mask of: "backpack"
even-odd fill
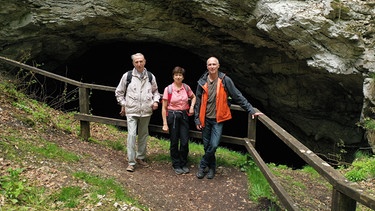
[[[127,79],[126,82],[127,80],[126,86],[126,90],[128,86],[131,82],[132,76],[132,70],[129,70],[127,75]],[[147,72],[149,80],[149,82],[150,84],[153,78],[152,73],[148,71]]]
[[[172,84],[171,84],[169,85],[168,86],[168,104],[169,106],[170,102],[172,95]],[[188,95],[189,88],[187,84],[183,83],[182,83],[184,87],[186,94]],[[189,99],[189,96],[188,97]]]

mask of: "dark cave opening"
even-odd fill
[[[155,75],[159,88],[159,92],[162,93],[165,87],[173,82],[171,71],[176,66],[182,66],[186,71],[185,82],[195,91],[197,80],[206,69],[206,59],[191,53],[187,50],[176,47],[154,43],[138,43],[116,42],[114,43],[106,43],[93,46],[77,58],[72,58],[54,71],[69,78],[83,82],[116,87],[125,72],[133,68],[132,62],[130,56],[135,53],[139,52],[144,54],[146,59],[146,68]],[[306,163],[300,158],[280,140],[266,128],[261,124],[257,124],[257,141],[256,148],[266,163],[284,164],[294,168],[300,168]],[[114,93],[103,91],[93,90],[90,96],[90,103],[91,114],[114,118],[121,118],[119,115],[120,108],[115,98]],[[242,137],[246,136],[247,115],[243,115],[243,112],[233,111],[233,119],[225,123],[223,134]],[[151,119],[151,123],[160,125],[161,119],[161,111],[159,107],[154,113]],[[245,153],[246,147],[222,143],[221,145],[228,148]],[[262,109],[262,105],[260,105],[246,96],[255,108]],[[78,110],[78,102],[69,105],[71,107],[66,110],[72,110],[72,107]],[[191,129],[195,130],[195,126],[192,117],[190,120]],[[166,134],[152,134],[150,135],[162,136]],[[220,70],[225,71],[225,67],[222,66]],[[207,55],[207,59],[210,56],[216,55]]]

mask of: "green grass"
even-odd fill
[[[356,158],[350,167],[348,167],[346,174],[345,172],[345,177],[351,181],[355,181],[354,182],[366,180],[368,178],[374,178],[375,176],[375,157],[374,155],[370,155],[364,154],[361,152],[357,152],[355,156]]]
[[[20,210],[25,209],[26,211],[28,206],[37,207],[43,202],[42,196],[44,192],[44,188],[40,188],[34,187],[29,185],[27,179],[20,175],[25,169],[18,168],[12,169],[14,168],[7,168],[7,174],[0,176],[0,195],[3,195],[6,200],[10,202],[10,207],[8,204],[3,208],[12,210],[15,207]]]
[[[88,190],[90,197],[91,201],[96,204],[101,201],[104,197],[109,198],[113,198],[119,202],[124,202],[127,204],[131,204],[140,208],[143,210],[147,210],[147,208],[139,203],[138,201],[131,197],[129,195],[122,185],[118,183],[115,179],[111,178],[103,178],[99,176],[93,175],[86,172],[77,172],[72,175],[90,185],[90,189]],[[70,200],[72,200],[78,197],[74,197]]]
[[[320,174],[312,167],[308,165],[305,165],[301,170],[302,172],[306,172],[307,173],[313,177],[320,177]]]
[[[123,188],[121,188],[121,185],[117,183],[114,179],[105,179],[98,176],[92,175],[85,172],[77,172],[73,174],[76,178],[78,178],[95,187],[94,189],[96,194],[100,195],[104,195],[112,191],[114,192],[114,197],[115,195],[116,200],[122,200],[127,199],[127,194],[125,193]]]
[[[83,196],[84,192],[82,191],[80,187],[74,186],[69,186],[67,187],[63,187],[57,195],[56,199],[61,202],[63,202],[65,207],[72,208],[78,207],[80,198]]]
[[[247,173],[249,188],[249,198],[254,201],[259,201],[259,199],[263,198],[267,198],[271,200],[272,201],[276,201],[276,195],[274,194],[272,189],[268,183],[266,179],[256,164],[251,158],[250,156],[247,156],[247,162],[243,163],[241,168]]]
[[[114,150],[119,151],[125,151],[126,147],[124,144],[124,140],[98,140],[92,137],[91,136],[88,140],[89,142],[94,143],[100,145],[106,146]]]
[[[14,131],[10,135],[4,134],[0,135],[0,136],[4,141],[0,142],[1,152],[4,152],[6,158],[11,159],[19,160],[23,157],[18,156],[21,154],[24,154],[24,156],[31,153],[35,154],[35,156],[39,156],[43,158],[54,159],[64,162],[74,162],[79,160],[81,158],[75,154],[65,150],[59,147],[54,143],[45,140],[40,137],[35,137],[31,135],[26,134],[29,136],[25,140],[25,135],[18,131]]]
[[[54,143],[49,142],[47,141],[43,141],[42,144],[37,146],[31,145],[28,150],[40,155],[46,158],[58,160],[64,162],[74,162],[79,161],[80,157],[75,154],[65,150],[59,147]]]

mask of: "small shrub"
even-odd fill
[[[26,181],[20,178],[20,173],[24,170],[20,168],[13,169],[9,167],[8,171],[9,175],[5,175],[0,177],[0,185],[1,189],[0,190],[3,195],[14,204],[20,203],[22,200],[22,195],[30,189],[26,184]]]
[[[349,169],[350,170],[345,173],[345,177],[351,181],[360,181],[364,180],[368,178],[374,178],[375,176],[375,157],[373,156],[366,156],[362,153],[358,153],[356,154],[357,158],[356,159],[349,168]]]

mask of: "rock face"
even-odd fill
[[[185,49],[205,60],[210,55],[216,55],[220,60],[222,69],[226,69],[239,88],[259,103],[265,113],[314,151],[320,151],[319,146],[328,144],[334,148],[340,143],[347,145],[359,145],[366,141],[363,132],[357,125],[364,117],[371,116],[374,103],[374,85],[371,73],[375,72],[375,52],[374,47],[375,17],[375,0],[321,0],[290,1],[264,0],[257,1],[221,0],[166,0],[144,1],[122,0],[75,0],[24,0],[20,1],[2,0],[0,12],[0,55],[24,62],[35,60],[45,65],[40,68],[50,71],[69,60],[78,57],[97,43],[107,43],[123,40],[130,42],[149,42],[160,43]]]

